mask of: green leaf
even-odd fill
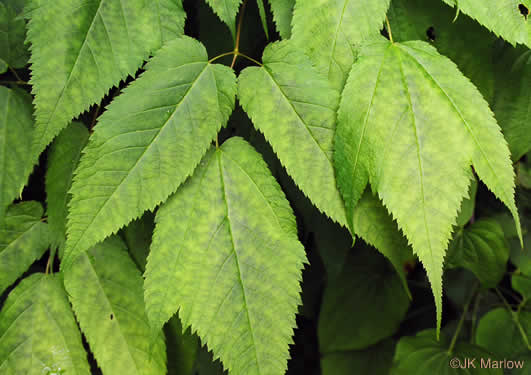
[[[391,268],[390,263],[380,254],[370,249],[360,249],[354,253],[350,253],[340,275],[329,282],[324,292],[319,321],[318,330],[320,352],[324,354],[335,352],[364,349],[395,333],[409,308],[409,298],[400,282],[399,277]]]
[[[463,342],[458,341],[452,351],[449,351],[450,341],[447,337],[443,336],[438,341],[436,338],[435,330],[426,330],[421,332],[414,336],[408,336],[401,338],[397,346],[394,360],[395,362],[389,375],[431,374],[444,375],[462,374],[479,375],[489,374],[492,375],[503,375],[503,370],[500,368],[484,368],[480,367],[480,360],[498,360],[493,355],[481,347]],[[475,367],[471,365],[466,360],[476,359],[474,363]],[[462,364],[463,368],[459,367]]]
[[[65,287],[82,330],[85,335],[96,360],[104,373],[113,374],[166,374],[166,354],[162,331],[154,338],[145,311],[143,296],[143,282],[140,272],[128,254],[124,243],[117,237],[111,237],[102,243],[95,246],[76,259],[71,267],[64,273]]]
[[[68,237],[63,267],[67,267],[77,255],[108,236],[147,210],[152,209],[166,199],[191,174],[219,130],[227,121],[234,106],[236,83],[233,71],[224,66],[208,63],[207,54],[203,46],[193,38],[183,37],[172,41],[162,48],[147,66],[145,73],[125,90],[108,108],[100,118],[81,159],[71,190],[72,197],[67,228]]]
[[[517,273],[513,273],[511,278],[512,288],[522,295],[524,299],[524,303],[531,298],[531,277],[526,275]]]
[[[182,0],[155,0],[151,2],[155,19],[158,24],[157,32],[160,36],[160,41],[159,45],[161,46],[174,39],[183,35],[184,35],[184,29],[186,17],[186,14],[183,8]]]
[[[147,0],[100,0],[87,2],[83,0],[61,0],[57,1],[47,1],[34,7],[30,14],[31,18],[28,25],[28,40],[31,44],[32,91],[35,96],[36,120],[37,124],[33,145],[34,160],[71,120],[94,104],[99,102],[109,89],[128,77],[132,76],[153,51],[159,48],[161,40],[160,20],[166,24],[170,21],[159,14],[154,13],[154,4]]]
[[[419,41],[392,44],[384,40],[365,44],[360,51],[359,59],[353,67],[343,94],[338,116],[338,125],[335,141],[335,163],[339,188],[344,198],[349,224],[351,228],[354,210],[368,182],[397,221],[428,273],[437,308],[437,325],[439,329],[442,313],[442,268],[448,242],[463,198],[467,195],[471,174],[471,163],[481,179],[510,210],[520,231],[519,219],[514,200],[514,174],[507,145],[487,104],[475,87],[464,77],[452,62],[426,43]]]
[[[155,215],[151,211],[146,211],[142,217],[131,222],[127,227],[123,228],[122,234],[132,258],[143,273],[144,273],[153,233],[155,225],[154,220]]]
[[[0,3],[0,58],[4,60],[7,64],[13,68],[22,68],[27,64],[29,56],[29,52],[27,47],[24,42],[26,37],[25,22],[23,18],[17,18],[18,15],[15,9],[8,5],[9,4]]]
[[[461,207],[456,222],[458,226],[463,227],[470,221],[474,214],[476,204],[475,203],[478,185],[476,177],[472,175],[471,183],[469,187],[468,193],[468,197],[465,197],[461,203]]]
[[[32,135],[33,131],[33,122],[31,100],[27,94],[21,90],[16,89],[14,90],[0,86],[0,112],[2,115],[0,121],[0,131],[2,141],[4,145],[0,150],[0,222],[4,215],[6,207],[16,198],[20,195],[31,171],[31,161],[29,158],[28,151],[31,146]]]
[[[296,1],[294,0],[269,0],[269,1],[273,15],[273,20],[280,35],[282,39],[289,39],[291,36],[291,24],[293,15],[293,11]]]
[[[518,160],[531,149],[531,52],[527,48],[510,49],[500,59],[498,66],[499,71],[496,83],[496,94],[494,100],[493,109],[503,131],[511,150],[513,160]]]
[[[292,24],[293,25],[292,38],[294,44],[305,51],[311,58],[313,63],[328,77],[334,88],[342,89],[356,56],[355,47],[365,39],[378,34],[383,24],[391,0],[307,0],[296,2]]]
[[[342,225],[346,223],[343,203],[336,186],[333,164],[333,141],[338,101],[338,92],[332,89],[326,79],[317,73],[306,56],[293,47],[288,41],[270,44],[265,50],[263,56],[264,66],[246,68],[240,75],[238,81],[238,95],[240,103],[251,119],[258,130],[263,133],[277,155],[282,164],[298,186],[320,211]]]
[[[477,344],[485,348],[493,353],[497,356],[508,358],[508,359],[519,353],[530,350],[529,341],[531,337],[531,312],[523,310],[519,312],[511,311],[504,308],[498,308],[490,311],[481,318],[477,327],[475,340]]]
[[[446,56],[456,63],[465,76],[471,80],[490,103],[494,93],[495,69],[493,54],[497,40],[496,36],[484,28],[466,15],[462,15],[455,19],[456,14],[455,10],[440,1],[406,0],[392,0],[388,14],[394,40],[401,42],[412,40],[424,40],[431,43],[442,54]]]
[[[33,201],[29,201],[13,205],[7,211],[5,219],[0,225],[0,294],[29,268],[31,264],[42,256],[49,246],[49,232],[48,225],[41,221],[43,209],[40,203]]]
[[[222,362],[232,375],[284,374],[289,356],[288,349],[295,324],[295,314],[300,301],[300,284],[302,267],[306,259],[304,249],[298,241],[295,219],[288,202],[258,153],[241,138],[231,138],[218,149],[209,151],[191,178],[157,212],[154,238],[145,273],[145,297],[148,316],[154,327],[159,328],[178,310],[184,327],[191,327]]]
[[[406,239],[399,230],[397,225],[387,211],[380,200],[367,190],[360,200],[354,212],[353,224],[355,234],[359,236],[366,242],[380,251],[391,263],[400,277],[405,290],[409,297],[412,298],[407,283],[406,264],[413,259],[413,254],[408,244]]]
[[[457,6],[459,11],[465,13],[496,34],[512,44],[521,43],[531,47],[531,26],[528,22],[529,9],[530,5],[527,0],[442,0],[452,7]],[[527,9],[527,14],[521,13]],[[525,9],[520,9],[521,4]]]
[[[238,12],[242,0],[205,0],[210,6],[219,18],[227,25],[231,32],[233,39],[236,39],[236,16]]]
[[[8,66],[6,62],[1,58],[0,59],[0,74],[1,74],[5,73],[8,69]]]
[[[267,17],[264,2],[264,0],[257,0],[258,10],[259,8],[259,13],[262,25],[263,28],[266,35],[266,38],[269,39],[269,35],[267,21]]]
[[[393,359],[395,347],[395,342],[391,340],[386,340],[364,350],[342,352],[326,354],[321,360],[322,375],[346,375],[361,374],[384,375],[389,375],[389,373]]]
[[[507,262],[509,258],[509,249],[504,237],[503,229],[495,219],[486,218],[478,221],[467,227],[458,231],[453,240],[449,246],[446,266],[450,268],[463,267],[473,272],[485,288],[494,288],[503,277],[506,271]]]
[[[68,192],[71,186],[74,171],[78,164],[81,155],[81,151],[88,141],[89,133],[87,129],[82,123],[74,122],[62,131],[59,136],[55,139],[50,148],[48,156],[48,164],[45,182],[47,210],[48,221],[52,237],[53,246],[63,250],[64,245],[66,238],[66,223],[68,211],[67,209],[71,196]]]
[[[59,277],[37,273],[25,279],[10,293],[0,314],[0,371],[3,375],[40,374],[90,375],[90,370],[80,334]]]

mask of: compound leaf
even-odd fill
[[[242,0],[206,0],[214,12],[229,28],[234,40],[236,35],[236,16],[238,12]]]
[[[448,252],[448,258],[446,262],[448,268],[463,267],[471,270],[486,288],[495,288],[505,273],[507,262],[509,258],[509,249],[505,239],[503,230],[500,224],[494,219],[487,219],[479,220],[467,227],[459,230],[449,247]]]
[[[73,264],[64,274],[65,286],[80,326],[102,371],[109,374],[154,375],[166,373],[166,353],[162,331],[154,338],[145,311],[143,296],[143,280],[140,272],[128,253],[124,243],[118,237],[114,236],[93,247],[76,259]]]
[[[316,71],[307,57],[301,52],[294,48],[290,42],[285,41],[271,44],[265,50],[263,56],[264,66],[247,68],[239,75],[238,86],[238,96],[243,109],[247,112],[256,128],[263,133],[288,173],[303,192],[315,205],[318,209],[340,224],[346,224],[343,202],[336,187],[333,163],[333,142],[336,118],[336,111],[339,99],[337,91],[331,88],[327,80]]]
[[[296,1],[294,0],[269,0],[269,1],[273,15],[273,20],[280,35],[282,39],[289,39],[291,36],[291,24],[293,15],[293,11]]]
[[[68,236],[63,267],[67,267],[75,256],[116,231],[148,209],[152,209],[166,199],[191,174],[219,130],[227,121],[234,106],[236,83],[234,72],[227,67],[208,63],[206,49],[197,41],[186,36],[172,41],[162,48],[147,66],[145,73],[125,90],[108,108],[101,117],[84,151],[71,188],[72,197],[67,227]]]
[[[378,34],[383,24],[391,0],[304,0],[296,2],[293,18],[293,24],[292,39],[295,45],[302,49],[311,57],[312,61],[330,80],[334,88],[342,89],[356,55],[355,46],[367,38]]]
[[[241,138],[231,138],[218,149],[209,151],[193,175],[157,212],[154,238],[147,264],[145,287],[145,297],[148,316],[154,327],[159,328],[178,310],[184,327],[191,327],[223,363],[232,375],[284,374],[289,356],[288,349],[295,324],[295,315],[300,299],[301,270],[306,259],[302,245],[298,242],[295,219],[288,202],[258,153]]]
[[[175,21],[166,19],[161,13],[155,13],[155,4],[146,0],[95,0],[91,1],[77,0],[46,1],[42,3],[34,1],[28,5],[30,20],[28,26],[28,39],[31,43],[32,92],[35,96],[36,120],[36,129],[33,145],[34,160],[53,139],[73,118],[89,108],[93,104],[99,102],[109,89],[136,72],[152,51],[160,47],[162,32],[159,27]],[[157,4],[168,4],[169,0],[162,1]]]
[[[508,147],[486,102],[474,86],[462,75],[454,64],[425,42],[392,43],[382,40],[365,44],[360,51],[359,59],[353,67],[342,97],[335,141],[335,163],[338,179],[338,184],[345,201],[348,221],[351,228],[354,209],[368,182],[396,220],[427,270],[437,307],[437,322],[439,328],[442,312],[442,276],[443,260],[462,200],[467,194],[471,178],[471,163],[480,178],[510,210],[520,231],[519,219],[514,200],[514,176]]]
[[[13,205],[7,211],[6,216],[0,227],[0,294],[19,277],[26,271],[33,262],[42,256],[49,246],[49,238],[48,225],[41,221],[43,209],[40,203],[33,201],[29,201]]]
[[[0,112],[2,115],[0,121],[0,138],[4,145],[0,150],[0,220],[1,222],[7,207],[15,198],[20,195],[31,171],[31,160],[28,154],[28,150],[31,146],[33,127],[33,123],[31,99],[25,92],[17,89],[13,90],[0,85]]]
[[[86,375],[91,374],[81,337],[59,276],[36,273],[25,279],[10,293],[0,314],[0,372],[5,375],[34,374],[53,374]]]
[[[530,5],[528,0],[442,0],[452,7],[457,6],[459,11],[465,13],[496,34],[512,44],[520,43],[531,47],[531,26],[528,20]]]
[[[81,151],[88,141],[89,133],[86,127],[82,123],[74,122],[61,132],[51,145],[48,156],[48,165],[45,182],[47,210],[48,221],[52,238],[53,245],[57,248],[63,249],[66,238],[66,222],[68,213],[67,209],[71,196],[68,192],[71,186],[73,174],[81,155]]]

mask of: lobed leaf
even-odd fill
[[[101,117],[84,151],[71,188],[72,197],[67,227],[68,236],[65,257],[62,266],[67,268],[76,256],[111,234],[147,210],[152,209],[166,199],[191,174],[219,130],[227,121],[234,106],[236,86],[234,73],[228,67],[210,64],[204,47],[192,38],[184,37],[174,40],[165,45],[147,66],[144,74],[132,84],[112,103]]]
[[[528,0],[442,0],[452,7],[457,7],[459,11],[465,13],[496,34],[512,44],[521,43],[531,47],[531,26],[528,21],[529,11],[531,5]]]
[[[2,142],[5,146],[0,149],[0,223],[4,216],[6,208],[22,193],[22,190],[27,181],[32,168],[32,161],[29,157],[28,150],[30,148],[33,130],[33,123],[31,99],[24,91],[17,89],[9,89],[0,85],[0,113],[2,113],[0,121],[0,131]]]
[[[58,276],[37,273],[23,280],[9,295],[0,314],[0,372],[5,375],[12,375],[29,374],[34,375],[60,373],[71,375],[91,375],[90,369],[79,331],[66,296],[61,280]]]
[[[241,138],[230,138],[218,149],[209,151],[191,178],[157,212],[155,233],[145,275],[145,295],[147,314],[153,326],[159,329],[178,309],[184,328],[191,327],[222,362],[232,375],[285,374],[289,354],[288,349],[295,324],[295,314],[300,301],[301,270],[306,259],[302,245],[298,242],[295,219],[288,202],[258,153]]]
[[[292,39],[294,44],[306,52],[311,58],[313,63],[328,77],[334,88],[342,90],[352,65],[356,57],[355,47],[364,40],[378,34],[383,24],[391,0],[296,0],[292,24],[293,26]]]
[[[263,133],[277,155],[280,161],[297,185],[318,209],[342,225],[346,223],[343,203],[336,186],[333,164],[333,141],[338,101],[338,94],[322,76],[313,68],[309,59],[289,42],[285,41],[271,44],[265,49],[263,56],[264,66],[246,68],[240,75],[238,81],[238,95],[240,103],[251,119],[256,128]]]
[[[88,141],[89,133],[86,127],[81,123],[77,122],[73,122],[59,134],[52,144],[49,151],[48,156],[45,184],[48,221],[52,238],[53,246],[63,251],[66,238],[66,224],[68,211],[67,209],[71,196],[68,192],[71,186],[74,171],[78,164],[81,155],[81,151]]]
[[[520,231],[519,219],[514,200],[514,174],[507,145],[487,104],[475,87],[463,76],[452,62],[426,43],[417,41],[400,44],[382,40],[365,44],[360,52],[359,60],[353,67],[343,94],[338,116],[338,125],[335,141],[335,163],[339,187],[344,199],[350,227],[356,205],[369,182],[398,223],[427,270],[437,307],[437,324],[439,328],[442,314],[442,266],[448,243],[463,197],[467,196],[472,164],[480,178],[510,210]]]
[[[0,226],[0,294],[10,285],[16,281],[31,265],[35,261],[41,257],[48,248],[50,243],[49,229],[47,224],[41,221],[43,209],[40,203],[33,201],[27,201],[10,206],[4,220]]]
[[[168,31],[168,24],[175,23],[171,30],[180,34],[179,26],[184,24],[182,11],[169,18],[168,11],[180,9],[180,3],[168,0],[159,0],[155,3],[145,0],[90,0],[65,0],[41,2],[34,0],[26,7],[30,18],[28,26],[28,40],[31,44],[32,91],[35,96],[36,120],[36,130],[33,143],[34,160],[64,127],[74,118],[94,104],[99,102],[109,89],[128,77],[133,75],[151,53],[159,48]]]
[[[143,282],[140,272],[128,254],[124,242],[117,237],[110,237],[104,242],[93,247],[77,258],[69,269],[64,274],[65,287],[77,319],[95,357],[104,374],[166,374],[166,356],[164,339],[160,329],[155,340],[145,312],[143,296]]]

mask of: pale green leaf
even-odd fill
[[[403,42],[411,40],[424,40],[432,44],[442,54],[446,56],[456,63],[465,76],[471,80],[490,103],[494,92],[494,77],[495,67],[493,55],[498,38],[469,17],[465,15],[461,15],[455,20],[456,11],[441,1],[407,0],[392,0],[388,14],[394,41]]]
[[[282,39],[289,39],[291,36],[291,25],[293,14],[294,7],[296,2],[295,0],[269,0],[269,1],[273,15],[273,20],[280,35]]]
[[[302,245],[298,242],[295,219],[288,202],[258,153],[241,138],[231,138],[218,149],[209,151],[192,177],[157,212],[154,238],[147,265],[145,287],[145,297],[148,316],[155,328],[161,327],[178,309],[184,327],[191,327],[222,362],[232,375],[281,375],[285,372],[289,355],[288,349],[295,324],[295,314],[300,303],[301,270],[306,259]]]
[[[210,6],[219,18],[227,25],[231,32],[234,40],[236,36],[236,16],[238,12],[242,0],[205,0]]]
[[[126,374],[130,375],[145,374],[166,374],[166,354],[162,331],[159,331],[155,339],[146,316],[143,297],[143,280],[140,272],[128,254],[124,242],[117,237],[112,237],[95,246],[77,258],[69,269],[64,273],[65,287],[77,319],[97,362],[104,374]]]
[[[319,318],[318,331],[320,352],[324,354],[343,351],[364,349],[390,336],[396,332],[409,307],[409,299],[400,281],[399,277],[385,258],[370,247],[351,252],[339,276],[329,282],[324,292]]]
[[[498,360],[495,356],[479,346],[460,341],[458,341],[452,351],[449,351],[450,343],[450,338],[443,335],[439,341],[436,338],[435,330],[427,330],[419,332],[416,336],[406,336],[400,339],[396,349],[393,367],[389,375],[433,374],[442,375],[457,375],[461,374],[478,375],[503,375],[503,370],[499,367],[490,368],[480,367],[480,360],[485,359]],[[468,364],[467,360],[473,360],[475,358],[475,367]],[[461,363],[463,368],[458,367]]]
[[[392,43],[384,40],[364,44],[358,60],[353,67],[342,97],[335,141],[335,163],[339,187],[344,198],[349,222],[351,228],[354,209],[368,182],[397,221],[428,273],[437,308],[437,320],[439,328],[442,314],[442,268],[448,242],[463,198],[467,195],[472,165],[480,178],[510,210],[520,231],[519,219],[514,200],[514,176],[508,147],[486,102],[477,90],[460,72],[454,64],[425,42]]]
[[[502,227],[498,224],[496,220],[487,218],[477,221],[469,226],[458,231],[449,246],[446,267],[450,268],[463,267],[472,271],[486,288],[491,288],[495,287],[503,277],[506,271],[507,262],[509,257],[509,249],[504,237],[504,233]]]
[[[485,348],[493,353],[497,356],[508,358],[508,359],[517,354],[526,351],[531,350],[531,346],[529,346],[529,340],[531,340],[531,312],[523,310],[519,312],[514,311],[510,311],[504,308],[497,308],[490,311],[481,318],[477,327],[475,339],[477,344]]]
[[[355,47],[365,39],[378,34],[383,25],[390,0],[300,0],[296,2],[292,23],[293,27],[292,38],[294,44],[305,51],[311,58],[313,63],[328,77],[334,88],[342,89],[356,56]]]
[[[67,207],[70,200],[71,196],[68,192],[71,186],[73,174],[81,155],[81,151],[88,141],[89,133],[87,129],[82,123],[74,122],[62,131],[59,136],[55,139],[50,148],[47,161],[48,165],[46,175],[45,184],[48,221],[52,237],[53,246],[63,249],[66,238],[66,223],[68,211]]]
[[[0,59],[0,74],[1,74],[5,73],[8,69],[8,66],[6,62],[1,58]]]
[[[468,15],[493,32],[497,35],[503,38],[512,44],[521,43],[531,47],[531,26],[528,21],[529,11],[531,5],[529,0],[442,0],[452,7],[457,7],[459,11]]]
[[[505,55],[500,58],[498,65],[498,75],[496,81],[496,90],[494,100],[493,109],[506,138],[512,153],[513,160],[518,160],[525,154],[531,150],[531,51],[525,48],[507,50]]]
[[[321,359],[322,375],[360,375],[364,374],[379,375],[389,375],[389,373],[393,359],[395,347],[395,342],[391,340],[385,340],[366,349],[357,351],[348,351],[326,354]]]
[[[4,146],[0,148],[0,222],[4,215],[6,207],[16,198],[20,195],[31,171],[31,161],[28,154],[31,145],[33,129],[33,123],[31,99],[26,93],[18,89],[14,90],[0,86],[0,141]]]
[[[271,44],[265,50],[263,56],[264,67],[248,67],[240,74],[238,82],[238,95],[240,103],[251,119],[255,127],[263,133],[277,155],[280,161],[297,185],[319,210],[341,224],[346,224],[343,202],[336,186],[333,164],[333,142],[338,101],[338,92],[332,89],[326,79],[315,70],[306,56],[299,51],[288,41]]]
[[[87,375],[91,374],[81,337],[59,276],[37,273],[23,280],[9,295],[0,314],[0,372],[4,375],[41,375],[46,374]]]
[[[29,201],[13,205],[7,211],[5,219],[0,225],[0,294],[29,268],[31,264],[42,256],[49,246],[49,232],[48,225],[41,221],[43,209],[40,203],[33,201]]]
[[[378,249],[391,263],[400,277],[405,290],[410,297],[412,297],[407,284],[406,264],[414,258],[412,251],[405,238],[399,230],[397,225],[387,211],[380,200],[367,190],[360,200],[354,211],[353,225],[355,234],[361,237],[364,241]]]
[[[28,6],[31,18],[28,25],[28,40],[31,44],[32,91],[35,96],[36,120],[37,124],[33,145],[34,160],[71,120],[94,104],[99,102],[109,89],[134,74],[151,53],[159,47],[162,40],[160,26],[173,22],[183,24],[177,15],[169,19],[162,13],[156,15],[154,3],[147,0],[97,0],[93,1],[73,0],[45,1],[43,4],[35,0]],[[164,4],[170,0],[159,0]],[[172,19],[177,16],[178,22]]]
[[[75,256],[115,232],[133,219],[164,201],[191,174],[219,130],[227,121],[234,106],[236,83],[233,71],[224,66],[208,63],[206,50],[197,40],[183,36],[170,42],[162,48],[147,66],[144,74],[126,89],[108,108],[101,117],[84,151],[71,188],[72,197],[67,227],[68,239],[63,267],[67,267]]]
[[[24,42],[26,37],[25,22],[23,18],[17,18],[18,15],[15,9],[8,4],[0,3],[0,58],[4,60],[7,64],[13,68],[22,68],[27,64],[29,56],[29,52],[27,47]]]

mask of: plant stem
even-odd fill
[[[391,43],[394,43],[391,29],[389,21],[387,15],[386,17],[386,23],[387,29]]]
[[[19,82],[23,82],[27,84],[25,81],[23,81],[17,73],[15,69],[14,69],[10,66],[8,67],[10,71],[11,71],[17,80]]]
[[[0,83],[9,84],[23,85],[27,85],[29,86],[30,84],[24,81],[0,81]]]
[[[238,23],[234,51],[234,56],[232,62],[230,66],[231,70],[234,67],[239,51],[240,38],[243,21],[247,0],[244,0],[241,7]]]
[[[448,351],[449,356],[452,352],[455,346],[458,337],[464,323],[464,321],[470,305],[472,301],[476,295],[477,284],[476,283],[472,289],[472,290],[471,294],[466,303],[463,309],[463,312],[458,323],[458,325],[450,343],[450,344]]]
[[[522,326],[519,321],[519,312],[515,312],[510,305],[498,288],[494,288],[498,296],[503,302],[507,310],[511,315],[513,322],[517,327],[524,342],[529,350],[531,350],[531,345],[528,339],[527,334]]]
[[[481,293],[478,293],[475,299],[472,315],[471,328],[471,332],[470,343],[473,344],[475,343],[475,334],[476,328],[477,316],[479,305],[482,295]]]

